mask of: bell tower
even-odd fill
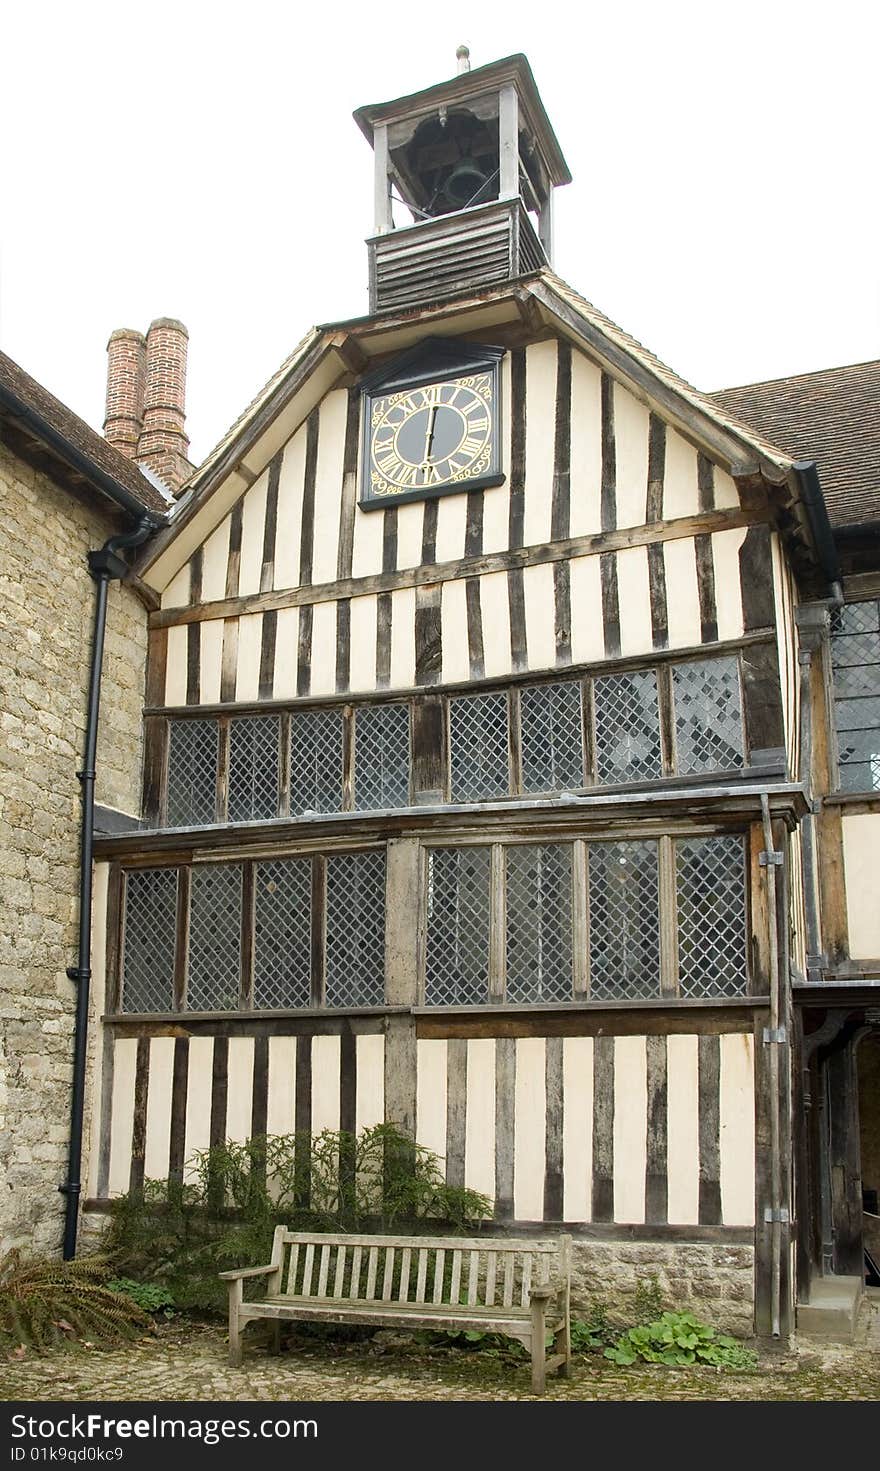
[[[462,46],[457,50],[458,75],[427,90],[389,102],[361,107],[353,115],[374,149],[375,233],[368,241],[371,312],[409,309],[521,276],[552,262],[552,190],[572,179],[542,103],[528,61],[521,53],[470,71],[468,48]],[[413,223],[395,229],[392,211],[394,193],[411,214]]]

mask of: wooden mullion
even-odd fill
[[[355,799],[355,751],[356,731],[355,726],[356,710],[350,705],[346,705],[343,714],[343,776],[342,811],[353,811]]]
[[[230,720],[228,716],[220,716],[218,723],[218,748],[216,778],[215,819],[220,824],[227,822],[229,789],[230,729]]]
[[[291,717],[289,711],[282,711],[280,719],[279,784],[279,817],[284,818],[290,817],[290,761]]]
[[[663,777],[675,775],[676,758],[675,745],[675,722],[672,677],[672,667],[668,664],[662,664],[655,667],[655,673],[657,682],[661,748],[661,768]]]
[[[522,794],[522,743],[520,689],[515,687],[508,691],[508,774],[510,794],[515,796]]]
[[[489,978],[489,1001],[503,1002],[505,992],[506,968],[506,874],[504,845],[494,843],[491,848],[490,869]]]
[[[174,977],[173,985],[174,995],[173,1002],[175,1012],[186,1010],[189,949],[191,870],[188,866],[183,866],[178,869],[175,944]]]
[[[676,869],[674,840],[669,836],[661,836],[658,847],[659,885],[660,959],[660,993],[662,997],[677,998],[680,994],[678,951],[678,931]]]
[[[167,805],[167,788],[168,740],[169,720],[160,716],[145,716],[143,728],[143,762],[142,811],[144,820],[150,828],[165,825]]]
[[[582,697],[582,741],[584,778],[585,786],[590,787],[596,785],[596,753],[594,694],[592,678],[587,677],[581,681]]]
[[[749,938],[749,994],[765,996],[769,994],[770,984],[770,971],[769,918],[766,876],[767,870],[759,862],[760,853],[764,850],[764,837],[761,823],[755,823],[750,826],[748,842],[749,857],[747,890],[748,894]]]
[[[255,937],[255,862],[249,861],[242,865],[240,992],[239,1001],[241,1009],[249,1011],[254,1009],[254,959]]]
[[[577,839],[572,846],[572,948],[573,988],[575,999],[588,999],[590,986],[589,957],[588,851],[585,840]]]
[[[124,940],[125,888],[125,878],[120,863],[114,862],[109,867],[106,924],[105,1001],[105,1008],[108,1013],[119,1012],[121,1004],[121,987],[123,944]]]
[[[315,855],[312,861],[311,912],[311,1004],[317,1007],[325,1006],[326,950],[326,912],[327,858]]]

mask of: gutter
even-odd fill
[[[79,933],[77,963],[67,968],[67,977],[77,985],[74,1037],[74,1057],[67,1176],[60,1190],[66,1197],[63,1248],[64,1261],[75,1257],[81,1184],[81,1168],[91,970],[93,859],[95,808],[95,765],[109,581],[124,579],[130,568],[118,552],[141,545],[156,528],[155,517],[138,506],[138,521],[134,530],[111,537],[101,549],[87,553],[88,569],[97,586],[88,693],[87,715],[82,768],[77,774],[81,790],[80,874],[79,879]]]
[[[148,510],[137,497],[107,472],[103,470],[84,452],[76,447],[28,405],[20,400],[5,387],[0,386],[0,403],[27,427],[73,469],[81,474],[131,517],[147,523],[147,534],[167,524],[167,514]]]
[[[800,490],[805,511],[816,549],[821,568],[830,587],[840,582],[841,575],[837,550],[820,483],[816,461],[795,461],[792,466]]]

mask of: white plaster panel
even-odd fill
[[[467,515],[467,496],[464,492],[442,496],[438,499],[437,527],[435,545],[435,563],[460,560],[464,555]]]
[[[315,1036],[312,1040],[312,1131],[315,1135],[324,1129],[338,1131],[340,1123],[340,1036]]]
[[[348,405],[348,390],[336,390],[327,394],[322,401],[319,412],[319,433],[316,471],[312,582],[316,584],[336,581],[337,567],[345,434]]]
[[[236,673],[236,701],[253,701],[258,700],[263,614],[257,613],[245,615],[239,618],[238,629],[238,659]]]
[[[554,571],[551,563],[523,568],[523,578],[528,668],[536,670],[551,669],[556,665]]]
[[[877,899],[877,876],[880,871],[880,813],[843,815],[842,823],[847,912],[850,954],[853,959],[875,959],[880,956],[880,906]]]
[[[149,1080],[146,1109],[144,1174],[146,1179],[164,1180],[168,1178],[169,1164],[173,1067],[175,1043],[172,1037],[153,1037],[150,1041],[149,1068]]]
[[[380,1035],[361,1035],[356,1038],[356,1058],[357,1070],[356,1093],[356,1132],[381,1124],[384,1120],[384,1037]]]
[[[210,1037],[191,1037],[189,1045],[185,1125],[184,1180],[189,1183],[198,1177],[194,1161],[195,1154],[209,1149],[214,1039]]]
[[[618,527],[642,526],[646,523],[649,424],[649,410],[621,385],[614,383],[614,407],[616,462],[616,519]]]
[[[186,625],[170,626],[167,631],[167,645],[165,699],[165,705],[177,707],[186,705],[187,687],[188,634]]]
[[[427,1039],[417,1041],[417,1076],[416,1139],[419,1144],[430,1150],[440,1158],[445,1160],[446,1150],[447,1099],[447,1041],[442,1039]]]
[[[200,667],[199,689],[200,701],[203,704],[215,704],[219,702],[220,696],[224,623],[221,618],[200,623],[199,663]]]
[[[720,1177],[722,1221],[725,1226],[749,1226],[754,1224],[755,1210],[755,1113],[753,1041],[751,1034],[729,1034],[720,1036]]]
[[[550,537],[554,457],[558,348],[554,339],[528,346],[526,350],[526,396],[527,400],[524,517],[524,543],[528,545],[548,542]]]
[[[299,608],[293,607],[278,610],[276,625],[276,640],[273,685],[273,698],[278,699],[286,699],[296,695]]]
[[[744,627],[740,575],[739,552],[747,534],[747,528],[734,528],[725,531],[713,533],[711,539],[715,580],[715,593],[717,617],[718,637],[722,641],[742,638]]]
[[[336,687],[336,602],[315,603],[313,611],[310,694],[315,695],[333,694]]]
[[[698,459],[697,450],[672,428],[667,425],[665,468],[663,499],[663,520],[673,520],[691,516],[699,513]]]
[[[203,547],[202,584],[202,602],[208,602],[223,599],[226,593],[226,584],[228,565],[230,530],[230,519],[228,515],[206,540]]]
[[[266,1131],[270,1135],[289,1135],[295,1131],[295,1093],[297,1038],[292,1036],[274,1036],[269,1038],[267,1107]]]
[[[442,583],[441,602],[442,671],[443,682],[448,683],[467,680],[469,676],[469,667],[465,580],[455,580]]]
[[[254,1037],[231,1037],[229,1041],[228,1053],[226,1139],[235,1142],[243,1142],[251,1138],[252,1132]]]
[[[424,514],[424,502],[418,501],[397,507],[397,569],[404,569],[421,565],[421,555]]]
[[[646,1038],[641,1036],[615,1038],[614,1062],[613,1183],[614,1221],[624,1223],[643,1223],[645,1218],[645,1199],[647,1090]]]
[[[242,499],[242,528],[239,585],[239,596],[247,596],[258,593],[260,589],[269,472],[267,468]]]
[[[695,555],[694,538],[687,537],[663,543],[666,590],[669,648],[680,648],[696,646],[702,642],[700,608]]]
[[[572,559],[570,563],[571,634],[572,658],[575,663],[589,663],[604,659],[604,632],[602,606],[600,557],[596,555]]]
[[[620,612],[621,654],[625,656],[652,652],[653,645],[647,548],[640,546],[622,550],[617,553],[618,592]]]
[[[392,688],[411,688],[415,682],[415,588],[396,589],[392,594],[390,683]]]
[[[563,1214],[566,1221],[591,1221],[592,1200],[593,1079],[593,1039],[589,1037],[565,1037],[563,1041],[563,1175],[564,1183]]]
[[[274,573],[274,586],[279,589],[299,586],[302,508],[307,430],[304,424],[291,438],[284,450],[279,478]]]
[[[698,1037],[689,1035],[670,1035],[667,1039],[667,1139],[668,1220],[670,1224],[696,1225],[699,1220],[699,1146],[698,1127],[699,1105],[698,1056]]]
[[[137,1048],[137,1038],[116,1040],[114,1051],[114,1057],[109,1165],[109,1192],[111,1196],[127,1193],[130,1184],[131,1154]]]
[[[545,1087],[546,1047],[544,1038],[516,1038],[515,1116],[514,1121],[514,1215],[517,1220],[542,1221],[546,1151],[545,1146],[546,1104]]]
[[[572,537],[595,534],[601,530],[601,370],[582,353],[574,351],[572,355],[572,391],[570,473],[570,533]]]
[[[371,595],[352,599],[350,606],[350,678],[349,683],[351,691],[364,691],[376,689],[377,596]]]
[[[493,1199],[495,1189],[495,1039],[470,1039],[467,1044],[467,1075],[465,1157],[465,1186],[480,1192]]]
[[[506,571],[481,576],[480,587],[485,673],[487,677],[502,675],[510,672],[512,666],[511,653],[508,579]]]

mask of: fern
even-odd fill
[[[107,1287],[108,1264],[103,1258],[93,1257],[66,1262],[47,1258],[25,1258],[15,1247],[0,1258],[0,1347],[7,1349],[25,1347],[43,1353],[62,1344],[75,1342],[108,1343],[134,1338],[151,1329],[151,1320],[133,1301]]]

